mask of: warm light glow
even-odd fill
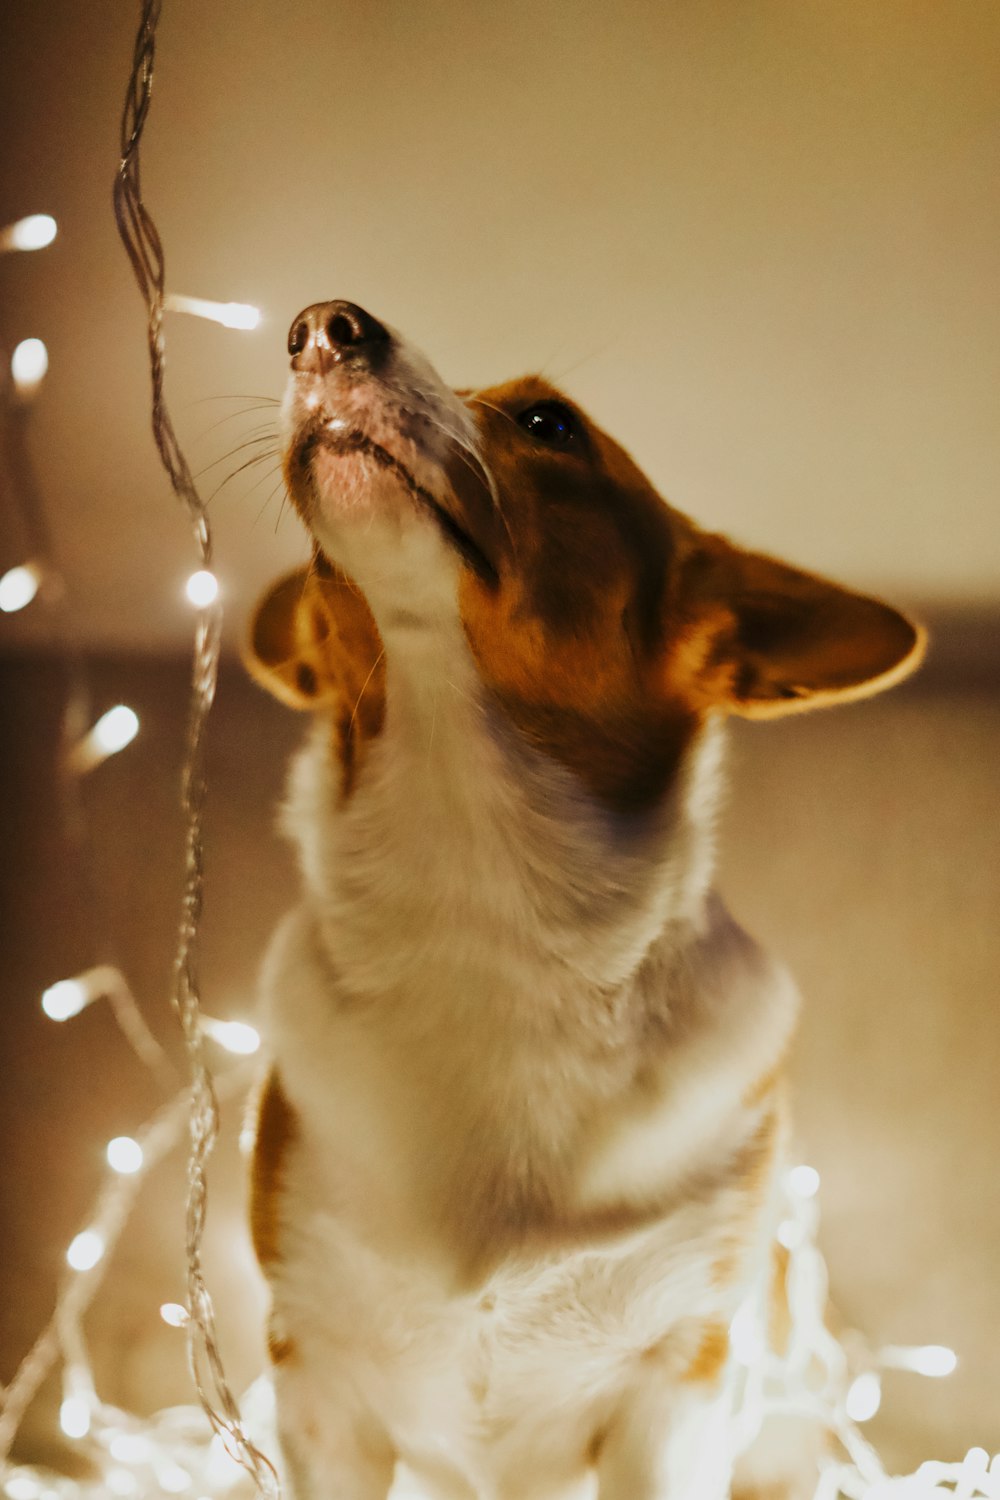
[[[258,327],[261,319],[260,310],[252,305],[233,302],[226,303],[176,294],[168,294],[163,304],[168,311],[180,312],[214,321],[228,328],[250,331]]]
[[[119,704],[107,711],[73,749],[69,757],[69,768],[80,775],[88,773],[110,756],[125,748],[135,737],[139,728],[139,718],[129,706]]]
[[[245,1023],[234,1021],[222,1021],[207,1016],[202,1018],[202,1028],[211,1038],[228,1051],[241,1055],[251,1055],[257,1052],[260,1046],[260,1037],[255,1028]]]
[[[126,1497],[136,1494],[139,1488],[138,1480],[131,1472],[125,1469],[112,1469],[105,1475],[105,1482],[109,1491],[116,1496]]]
[[[173,1462],[157,1466],[156,1473],[157,1480],[161,1488],[169,1493],[179,1494],[190,1488],[192,1481],[191,1475],[179,1465]]]
[[[71,1243],[67,1251],[66,1259],[71,1268],[78,1271],[86,1271],[96,1266],[103,1256],[105,1249],[105,1241],[97,1231],[89,1229],[78,1234]]]
[[[139,720],[134,711],[126,705],[117,705],[103,715],[94,726],[92,731],[97,747],[107,755],[115,754],[127,746],[135,737],[138,732]]]
[[[60,1408],[60,1427],[65,1435],[73,1439],[82,1439],[90,1432],[91,1416],[89,1401],[80,1396],[70,1396],[63,1401]]]
[[[730,1342],[734,1357],[741,1364],[749,1368],[757,1364],[766,1351],[766,1343],[754,1305],[748,1301],[743,1304],[734,1317],[730,1326]]]
[[[954,1350],[944,1345],[902,1346],[890,1345],[880,1351],[879,1361],[884,1367],[907,1371],[931,1378],[943,1378],[952,1375],[958,1366],[958,1357]]]
[[[52,216],[45,214],[34,214],[16,221],[0,229],[0,251],[32,251],[44,248],[53,242],[57,233],[57,224]]]
[[[50,1019],[60,1022],[72,1018],[85,1008],[92,998],[86,985],[79,979],[65,979],[57,982],[44,991],[41,998],[42,1009]]]
[[[139,1143],[129,1136],[118,1136],[109,1141],[106,1150],[107,1160],[113,1170],[122,1175],[131,1175],[140,1171],[143,1164],[143,1151]]]
[[[161,1305],[159,1310],[162,1320],[171,1327],[180,1328],[185,1326],[189,1320],[188,1310],[181,1304],[169,1302]]]
[[[11,358],[11,372],[15,387],[20,396],[25,397],[33,395],[44,378],[48,368],[48,354],[44,342],[37,338],[27,338],[16,345]]]
[[[29,1475],[13,1475],[6,1483],[4,1487],[4,1493],[11,1500],[38,1500],[41,1493],[39,1485]]]
[[[110,965],[99,965],[71,978],[58,981],[43,992],[41,1002],[43,1010],[50,1019],[60,1022],[70,1019],[94,1001],[125,985],[120,971]]]
[[[216,600],[219,590],[219,585],[215,574],[208,570],[199,570],[188,578],[185,591],[189,602],[197,607],[206,607],[210,605]]]
[[[0,579],[0,612],[11,613],[18,611],[30,604],[35,597],[41,580],[41,572],[35,564],[29,563],[16,566],[7,571]]]
[[[789,1185],[793,1193],[802,1198],[813,1198],[817,1193],[820,1186],[820,1177],[815,1168],[807,1165],[798,1165],[790,1170],[788,1177]]]
[[[122,1464],[138,1464],[149,1460],[153,1452],[153,1446],[149,1439],[137,1433],[119,1433],[112,1440],[109,1446],[112,1457]]]
[[[869,1371],[861,1374],[854,1380],[847,1393],[845,1407],[848,1416],[854,1421],[860,1423],[866,1422],[876,1415],[881,1405],[881,1384],[879,1376],[873,1372]]]

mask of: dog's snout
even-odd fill
[[[289,333],[288,346],[293,370],[323,373],[345,359],[365,363],[373,368],[383,357],[391,342],[391,333],[376,319],[363,309],[348,301],[339,300],[312,305],[301,312],[293,322]]]

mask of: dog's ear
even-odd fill
[[[249,647],[245,654],[246,666],[255,679],[286,704],[297,709],[312,709],[321,707],[332,699],[339,687],[338,675],[332,671],[328,644],[333,624],[320,582],[312,570],[299,569],[281,579],[269,589],[256,608],[253,619]]]
[[[890,606],[768,557],[740,549],[719,536],[702,536],[682,568],[684,606],[699,622],[699,674],[714,704],[746,717],[772,717],[867,696],[896,684],[919,665],[926,645],[924,631]]]

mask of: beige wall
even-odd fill
[[[824,1242],[839,1312],[878,1340],[950,1342],[963,1355],[960,1373],[942,1384],[895,1376],[875,1432],[897,1461],[957,1455],[974,1442],[1000,1449],[1000,1277],[996,1248],[1000,1240],[1000,961],[999,698],[973,689],[954,695],[913,684],[876,703],[770,726],[739,727],[730,757],[732,791],[720,838],[723,890],[742,920],[791,962],[807,998],[795,1073],[800,1152],[823,1173]],[[155,1101],[155,1090],[126,1049],[105,1009],[95,1008],[62,1028],[43,1019],[36,1000],[41,986],[89,962],[88,933],[54,813],[51,769],[58,709],[57,674],[40,660],[6,664],[1,687],[10,722],[2,769],[8,813],[1,881],[5,926],[0,1037],[3,1295],[0,1304],[0,1380],[4,1380],[47,1314],[60,1261],[100,1178],[103,1142],[133,1129]],[[184,714],[186,669],[181,664],[134,661],[108,663],[97,673],[99,707],[124,697],[143,717],[141,738],[89,780],[100,890],[120,957],[158,1032],[176,1045],[167,998],[180,867],[176,780]],[[285,759],[299,722],[244,683],[237,668],[226,669],[212,725],[204,976],[207,1008],[218,1014],[246,1015],[267,929],[295,895],[293,862],[269,831]],[[159,1324],[158,1303],[181,1297],[181,1163],[174,1161],[152,1179],[90,1324],[105,1396],[144,1409],[187,1398],[180,1337]],[[259,1301],[241,1224],[242,1187],[232,1109],[212,1185],[210,1270],[235,1383],[248,1378],[259,1355]],[[26,1432],[26,1452],[45,1453],[55,1426],[51,1390]]]

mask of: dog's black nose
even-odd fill
[[[372,368],[383,358],[391,342],[391,333],[367,312],[351,302],[338,300],[312,305],[301,312],[293,322],[289,333],[288,346],[293,370],[323,373],[339,362],[349,360],[366,363]]]

